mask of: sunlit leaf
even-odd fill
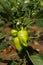
[[[30,58],[33,64],[36,65],[43,65],[43,54],[34,54],[36,55],[31,55]]]

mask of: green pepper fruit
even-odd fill
[[[19,52],[22,50],[22,46],[21,45],[18,37],[15,37],[14,40],[14,44],[16,48]]]
[[[11,35],[13,36],[17,36],[18,31],[13,29],[11,31]]]
[[[26,47],[27,45],[28,47],[27,39],[28,41],[28,32],[25,30],[20,30],[18,33],[18,38],[19,38],[22,45]]]
[[[40,1],[41,6],[43,7],[43,1]]]

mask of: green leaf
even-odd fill
[[[31,54],[30,59],[33,63],[35,65],[43,65],[43,54],[34,54],[36,55],[32,55]]]
[[[26,23],[23,25],[29,25],[27,26],[31,25],[34,21],[29,18],[25,17],[23,21],[23,23]]]
[[[9,46],[7,45],[9,44],[1,44],[0,47],[0,51],[1,51]]]
[[[43,19],[38,19],[35,21],[37,26],[40,27],[42,27],[43,29]]]
[[[0,40],[6,37],[6,34],[0,33]]]
[[[13,60],[9,63],[11,64],[8,63],[8,65],[19,65],[21,64],[17,61]]]
[[[12,61],[10,64],[11,65],[16,65],[15,61]],[[8,65],[9,65],[9,64],[8,64]]]

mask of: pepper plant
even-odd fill
[[[9,33],[4,34],[6,33],[2,33],[3,28],[7,23],[8,25],[11,29],[10,33],[11,39],[7,39],[7,43],[3,44],[0,45],[0,51],[1,51],[10,45],[14,45],[16,48],[16,50],[19,56],[19,60],[18,58],[16,61],[11,59],[10,61],[9,59],[8,65],[23,65],[23,63],[24,59],[26,61],[26,65],[30,65],[28,64],[33,65],[43,65],[43,54],[41,54],[30,46],[29,45],[31,42],[35,40],[35,37],[32,37],[28,32],[28,30],[32,30],[32,24],[34,24],[35,22],[36,26],[42,27],[43,29],[43,0],[0,0],[0,41],[1,41],[9,35]],[[13,44],[8,44],[11,42],[13,42]],[[4,61],[3,58],[2,60]]]

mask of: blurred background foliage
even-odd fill
[[[19,24],[17,23],[18,21],[20,26],[20,24],[23,25],[24,24],[24,20],[26,20],[25,23],[27,26],[27,23],[30,24],[29,21],[33,19],[41,19],[43,18],[43,0],[0,0],[0,19],[4,20],[6,22],[10,25],[12,25],[10,24],[14,25],[18,26],[15,24]],[[33,21],[36,22],[35,20]],[[27,19],[28,17],[28,21]],[[41,21],[41,23],[42,23],[42,22]]]

